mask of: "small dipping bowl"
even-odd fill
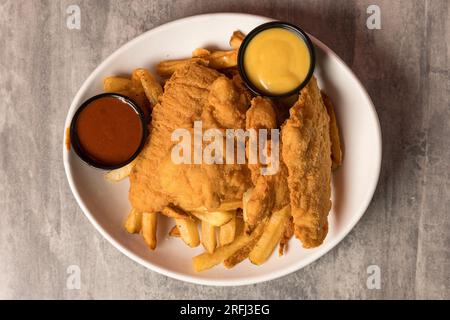
[[[261,25],[252,30],[245,38],[240,47],[238,57],[238,67],[241,77],[248,88],[255,94],[273,98],[290,96],[299,92],[310,80],[315,68],[315,56],[314,47],[309,37],[303,30],[296,26],[286,22],[273,21]],[[285,86],[285,90],[280,88],[280,85]],[[279,59],[285,59],[281,62]]]
[[[113,93],[105,93],[93,97],[84,102],[77,110],[72,120],[70,128],[70,138],[71,144],[76,154],[84,161],[88,164],[99,169],[110,170],[116,169],[124,166],[128,164],[136,158],[144,146],[147,135],[147,128],[144,114],[140,107],[132,100],[122,95]]]

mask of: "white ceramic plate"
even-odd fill
[[[172,223],[166,219],[158,227],[158,249],[153,252],[149,251],[140,236],[127,234],[122,227],[130,207],[128,201],[129,180],[115,184],[104,181],[103,172],[85,165],[72,151],[68,152],[64,146],[63,157],[66,174],[72,191],[83,212],[99,232],[111,243],[128,257],[150,269],[170,277],[197,284],[225,286],[251,284],[277,278],[298,270],[317,259],[338,244],[355,225],[367,209],[377,185],[381,161],[381,133],[376,111],[366,91],[352,72],[335,53],[318,40],[312,37],[317,52],[317,66],[315,74],[321,87],[331,98],[335,104],[344,146],[344,164],[333,177],[333,207],[329,216],[329,232],[322,246],[311,250],[303,249],[295,238],[291,240],[287,254],[279,258],[276,252],[263,266],[254,266],[247,260],[230,270],[219,266],[203,273],[194,273],[191,266],[191,257],[203,251],[201,247],[189,249],[178,239],[166,236]],[[64,127],[68,127],[77,108],[86,99],[101,92],[102,79],[107,75],[128,74],[136,67],[153,68],[160,60],[189,57],[193,49],[206,46],[226,49],[232,32],[239,29],[246,33],[258,25],[272,20],[268,18],[243,14],[207,14],[178,20],[153,29],[126,44],[105,60],[86,80],[76,95],[70,107]]]

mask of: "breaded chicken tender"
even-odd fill
[[[260,169],[263,164],[248,164],[251,171],[252,180],[254,187],[250,193],[248,202],[246,207],[244,219],[246,223],[247,230],[251,230],[265,218],[273,212],[280,209],[289,203],[289,191],[287,185],[287,170],[283,162],[279,159],[279,169],[277,173],[273,175],[262,175]],[[251,106],[246,114],[246,129],[266,129],[268,130],[277,128],[277,122],[274,104],[268,98],[256,97],[251,100]],[[270,146],[270,141],[267,142]]]
[[[131,173],[129,197],[132,207],[141,212],[159,212],[169,205],[173,205],[188,211],[198,208],[204,208],[210,210],[219,209],[223,203],[241,201],[243,194],[251,185],[250,176],[247,166],[235,164],[218,165],[214,164],[175,164],[171,158],[171,151],[176,142],[172,141],[171,136],[174,130],[182,128],[192,131],[195,121],[202,121],[204,130],[208,127],[222,129],[230,126],[245,128],[245,112],[247,108],[248,101],[232,81],[216,71],[196,63],[192,63],[182,67],[175,72],[165,86],[164,94],[160,98],[160,103],[155,106],[153,110],[151,123],[152,131],[150,138]]]
[[[317,247],[322,243],[328,232],[328,214],[331,208],[331,180],[331,148],[329,124],[330,120],[314,76],[305,88],[301,90],[299,99],[290,110],[290,117],[282,128],[282,158],[288,169],[288,184],[290,193],[291,207],[295,228],[295,235],[302,243],[305,248]]]

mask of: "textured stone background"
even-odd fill
[[[183,1],[62,1],[0,0],[0,298],[192,298],[308,299],[316,298],[450,298],[450,151],[449,60],[449,4],[448,0],[344,1],[201,0]],[[100,62],[123,44],[145,31],[169,21],[194,14],[225,11],[253,13],[290,21],[302,26],[337,52],[362,81],[376,105],[383,132],[383,164],[379,185],[369,209],[353,231],[333,250],[319,260],[300,271],[275,281],[246,287],[226,288],[203,287],[175,281],[145,269],[125,257],[104,240],[83,215],[75,202],[65,178],[61,155],[62,135],[65,117],[71,100],[83,81]],[[81,7],[82,25],[80,32],[66,29],[66,7],[77,3]],[[66,267],[73,264],[79,265],[82,271],[82,290],[66,290]],[[366,29],[367,8],[372,3],[381,7],[382,30]],[[366,289],[367,267],[376,263],[381,269],[381,290]]]

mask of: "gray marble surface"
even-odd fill
[[[450,165],[449,46],[450,40],[449,15],[450,5],[448,0],[344,1],[201,0],[169,1],[0,0],[0,298],[100,299],[104,298],[175,299],[239,298],[264,299],[431,298],[450,299]],[[103,239],[84,216],[74,200],[64,174],[61,152],[65,117],[71,100],[83,81],[100,62],[123,44],[145,31],[166,22],[187,16],[210,12],[244,12],[269,16],[298,24],[330,46],[353,70],[367,89],[377,108],[383,132],[383,160],[381,176],[373,201],[362,219],[345,240],[318,261],[291,275],[266,283],[251,286],[226,288],[197,286],[170,279],[148,270],[128,259]],[[73,3],[80,6],[82,19],[81,30],[69,30],[66,26],[66,8]],[[66,286],[68,265],[78,265],[83,273],[80,290],[68,290]],[[366,27],[367,7],[376,3],[381,9],[381,30],[370,30]],[[378,265],[381,272],[381,289],[372,291],[366,287],[369,265]]]

